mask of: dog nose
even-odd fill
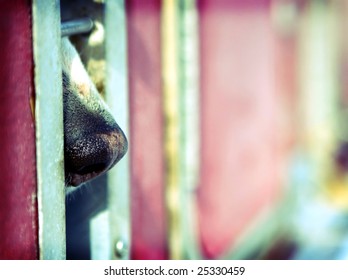
[[[67,91],[64,94],[64,142],[65,182],[67,186],[77,186],[92,179],[108,170],[116,164],[125,154],[128,148],[128,143],[125,135],[109,111],[105,109],[105,105],[93,99],[89,100]]]
[[[65,153],[65,169],[68,173],[66,177],[68,185],[77,186],[98,176],[104,173],[112,167],[125,155],[128,146],[126,138],[122,131],[118,128],[110,132],[98,134],[95,134],[91,136],[76,140],[74,144],[66,146]]]

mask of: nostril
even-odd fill
[[[96,177],[97,176],[107,171],[121,159],[127,150],[127,141],[122,131],[118,129],[107,133],[97,134],[87,137],[80,137],[80,139],[73,141],[65,141],[65,160],[66,182],[67,185],[77,186]]]
[[[91,173],[100,173],[106,170],[112,162],[117,153],[114,149],[115,148],[110,146],[105,136],[98,135],[94,135],[94,136],[80,140],[76,141],[73,145],[66,147],[65,152],[65,157],[66,167],[68,171],[79,175],[83,175]]]
[[[93,164],[86,166],[81,167],[80,169],[76,171],[76,174],[83,175],[85,175],[91,173],[100,173],[107,169],[107,165],[104,163],[96,163],[98,164]]]

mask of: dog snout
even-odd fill
[[[127,140],[123,132],[118,125],[88,74],[75,48],[67,38],[62,38],[62,73],[64,120],[64,133],[65,181],[67,186],[77,186],[90,180],[107,171],[117,163],[125,154],[128,148]]]
[[[72,83],[64,73],[63,74],[65,84],[64,88],[64,144],[65,170],[66,186],[77,186],[92,179],[108,170],[116,164],[125,154],[128,148],[128,143],[125,135],[111,114],[106,108],[106,106],[96,92],[94,96],[87,98],[76,93],[71,86]]]
[[[65,162],[66,166],[65,168],[68,173],[67,180],[68,180],[67,184],[73,186],[77,186],[105,172],[115,165],[125,154],[128,146],[126,138],[122,131],[117,127],[109,132],[96,134],[76,140],[73,145],[67,145],[65,151]]]

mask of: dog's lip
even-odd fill
[[[96,171],[84,174],[79,174],[71,172],[70,171],[67,175],[66,173],[66,186],[77,187],[82,184],[95,178],[105,173],[111,169],[121,158],[118,154],[116,157],[116,158],[108,167],[101,171]]]
[[[66,185],[76,187],[100,175],[106,172],[93,172],[86,174],[82,175],[73,173],[69,173],[67,177],[68,177],[68,179]]]

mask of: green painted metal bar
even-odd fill
[[[99,213],[91,219],[89,224],[90,232],[91,260],[106,260],[110,259],[112,254],[111,247],[109,246],[110,240],[110,233],[109,216],[109,212],[110,211],[106,210]]]
[[[64,185],[63,122],[62,77],[60,58],[61,35],[60,30],[60,18],[59,1],[55,0],[34,0],[32,5],[33,9],[33,38],[34,50],[36,102],[35,106],[37,150],[38,205],[39,215],[39,237],[40,259],[65,259],[66,255],[65,234],[65,189]]]
[[[300,141],[313,162],[317,180],[315,184],[318,190],[322,187],[328,176],[332,166],[331,159],[337,145],[338,131],[338,117],[339,79],[339,37],[338,19],[334,5],[319,1],[311,1],[307,12],[303,18],[301,25],[299,37],[299,61],[300,109],[301,124],[299,133],[301,137]]]
[[[196,4],[196,0],[179,0],[179,54],[179,76],[180,90],[179,94],[180,138],[180,198],[181,224],[182,246],[183,258],[192,259],[197,259],[201,258],[198,233],[196,232],[197,226],[196,191],[198,186],[200,158],[199,154],[200,146],[200,123],[199,119],[200,111],[199,88],[199,61],[198,14]]]
[[[129,139],[129,115],[127,73],[128,73],[127,62],[127,30],[124,0],[108,0],[106,3],[105,26],[106,38],[106,100],[116,120]],[[130,179],[129,152],[116,167],[108,173],[108,202],[110,229],[110,251],[112,259],[128,259],[130,252],[129,248],[130,244]]]
[[[339,179],[335,173],[335,166],[334,155],[338,149],[339,129],[339,110],[340,76],[341,67],[340,62],[340,48],[339,7],[338,3],[322,1],[310,1],[301,21],[299,37],[299,63],[298,67],[299,73],[299,111],[301,120],[299,124],[300,146],[302,150],[301,161],[295,159],[292,167],[294,171],[291,188],[293,198],[292,203],[292,216],[290,220],[292,227],[292,232],[299,248],[294,258],[299,259],[310,257],[306,252],[310,248],[317,248],[318,251],[331,249],[333,245],[331,237],[338,233],[327,228],[328,217],[321,217],[321,223],[315,220],[316,216],[312,214],[307,215],[307,228],[303,223],[306,213],[320,213],[331,207],[332,214],[336,210],[333,204],[330,205],[331,186]],[[324,235],[318,235],[307,231],[311,226],[326,229]],[[307,171],[306,176],[296,174],[295,170],[300,168]]]

